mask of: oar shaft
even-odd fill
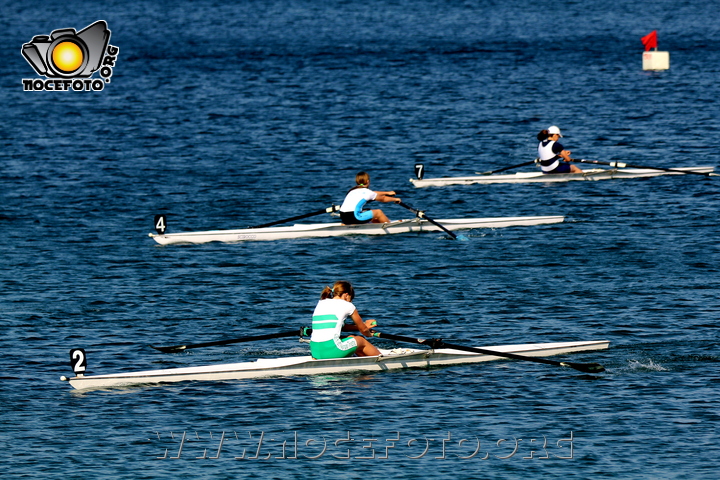
[[[409,210],[414,212],[419,218],[423,218],[425,219],[445,232],[449,235],[454,239],[457,239],[457,235],[439,223],[425,215],[425,213],[408,205],[403,202],[399,202],[399,205]]]
[[[480,354],[497,356],[521,360],[528,360],[540,363],[544,363],[559,366],[561,362],[533,357],[528,357],[507,352],[499,352],[490,350],[447,343],[440,339],[415,339],[415,338],[389,334],[378,332],[378,337],[383,338],[411,343],[416,343],[429,346],[434,349],[441,348],[446,348]]]
[[[525,162],[520,164],[502,168],[500,169],[486,172],[482,172],[482,175],[489,175],[521,167],[533,164],[538,160],[536,159],[531,161]]]
[[[562,362],[555,361],[542,358],[524,356],[508,352],[500,352],[479,348],[462,346],[443,342],[443,348],[447,348],[474,353],[497,356],[518,360],[527,360],[550,365],[561,366]]]
[[[575,159],[570,160],[574,162],[591,164],[604,165],[620,168],[636,168],[647,169],[679,173],[684,174],[691,174],[700,175],[708,177],[717,175],[710,172],[698,172],[686,170],[658,167],[633,165],[620,162],[603,162],[595,160]]]
[[[331,213],[335,211],[339,210],[339,206],[333,206],[320,210],[306,214],[300,215],[277,221],[255,226],[248,228],[264,228],[306,218],[319,215],[325,213]]]
[[[606,370],[602,366],[596,363],[584,364],[569,362],[563,362],[555,361],[543,358],[524,356],[508,352],[502,352],[447,343],[440,339],[421,339],[377,332],[375,336],[382,338],[404,342],[426,345],[433,349],[442,348],[446,348],[480,354],[502,357],[517,360],[534,362],[557,366],[565,366],[587,373],[598,373]]]
[[[295,336],[301,336],[301,332],[295,330],[290,331],[254,336],[246,337],[195,344],[168,346],[150,346],[155,349],[167,353],[177,352],[190,349],[226,345],[230,344],[257,341]]]

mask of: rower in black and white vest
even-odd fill
[[[547,174],[568,173],[582,173],[582,170],[576,166],[567,162],[571,162],[571,151],[565,149],[557,140],[562,137],[560,129],[556,126],[550,126],[547,130],[543,130],[538,133],[537,138],[539,142],[538,149],[539,162],[543,173]]]

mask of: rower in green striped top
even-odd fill
[[[364,337],[372,337],[374,332],[370,329],[378,324],[374,319],[363,321],[352,302],[355,296],[352,285],[346,281],[337,281],[332,287],[326,286],[321,294],[321,299],[318,303],[313,314],[312,325],[312,333],[310,343],[310,351],[313,358],[320,359],[344,358],[352,355],[361,356],[375,356],[380,355],[380,351]],[[358,331],[362,335],[354,335],[341,339],[340,335],[342,331]],[[347,317],[353,320],[352,324],[344,324]]]

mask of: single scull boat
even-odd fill
[[[299,224],[283,227],[251,228],[232,230],[221,230],[194,232],[168,233],[151,233],[148,235],[161,245],[184,243],[198,244],[216,241],[228,243],[247,241],[275,240],[314,237],[328,237],[350,235],[381,235],[414,232],[442,231],[439,227],[425,219],[417,218],[399,220],[381,224],[344,225],[340,223]],[[439,219],[435,221],[451,231],[456,230],[480,228],[496,228],[516,226],[529,226],[559,223],[564,221],[564,216],[530,216],[522,217],[471,218],[465,219]]]
[[[447,348],[425,350],[410,348],[400,348],[391,350],[380,350],[382,355],[370,357],[354,357],[325,360],[316,360],[309,356],[264,359],[248,362],[208,366],[189,367],[89,376],[78,373],[78,366],[82,365],[81,371],[85,371],[86,360],[84,350],[72,350],[71,356],[77,376],[70,378],[64,376],[60,379],[67,382],[76,389],[91,389],[186,381],[217,381],[247,379],[263,377],[345,373],[354,372],[377,372],[397,369],[422,368],[437,366],[477,363],[503,359],[498,356],[473,353]],[[539,357],[605,349],[609,347],[609,341],[581,341],[569,342],[490,346],[482,348],[498,352],[519,354],[530,357]]]
[[[684,175],[682,172],[640,168],[623,168],[607,169],[596,168],[586,170],[581,173],[555,174],[545,174],[541,172],[519,172],[514,174],[496,175],[486,175],[459,177],[449,177],[416,179],[409,179],[418,188],[426,187],[454,185],[486,184],[503,183],[546,183],[619,179],[653,177],[664,175]],[[708,166],[699,166],[697,167],[685,167],[673,169],[699,173],[710,173],[714,171],[714,167]]]

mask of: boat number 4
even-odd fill
[[[160,215],[155,215],[154,220],[155,229],[157,233],[161,235],[165,233],[167,227],[166,216],[163,214],[158,214]]]
[[[70,360],[71,366],[73,370],[76,375],[81,375],[85,373],[87,365],[86,355],[84,349],[71,349],[70,352]]]

